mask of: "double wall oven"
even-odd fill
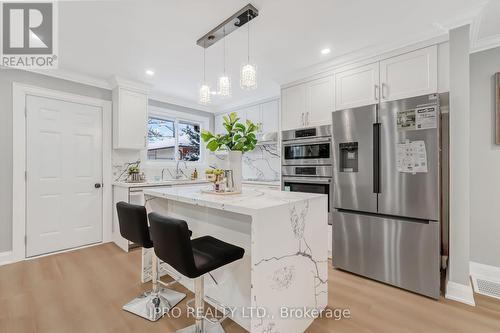
[[[333,176],[333,157],[332,134],[331,124],[317,127],[285,131],[282,132],[282,190],[296,192],[318,193],[328,195],[329,224],[332,224],[332,212],[334,187]]]

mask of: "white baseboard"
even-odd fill
[[[0,255],[0,266],[8,264],[13,262],[12,251],[7,251],[5,252],[1,252]]]
[[[473,295],[473,290],[471,285],[465,285],[450,281],[447,281],[445,298],[463,303],[468,305],[475,306],[475,303]]]
[[[486,280],[491,281],[500,282],[500,267],[482,264],[475,262],[470,262],[470,273],[471,275],[476,277],[480,277]]]
[[[500,299],[500,267],[477,263],[478,262],[470,262],[470,272],[472,280],[473,287],[475,293],[495,298]]]

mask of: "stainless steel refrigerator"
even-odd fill
[[[448,100],[437,94],[418,97],[332,112],[333,138],[335,149],[335,184],[333,230],[333,265],[339,268],[437,299],[440,293],[440,254],[441,242],[440,231],[441,197],[441,110]]]

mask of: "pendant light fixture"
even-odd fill
[[[250,14],[248,11],[247,34],[247,63],[243,64],[241,68],[240,81],[240,87],[245,90],[251,90],[257,88],[257,75],[256,66],[250,63],[250,23],[251,17],[250,19]]]
[[[211,102],[211,98],[210,87],[206,81],[206,48],[204,48],[203,51],[203,81],[200,87],[199,92],[199,103],[203,105],[207,105]]]
[[[250,63],[250,21],[257,17],[260,13],[252,4],[248,4],[229,17],[196,41],[197,45],[204,48],[203,81],[199,89],[199,103],[205,105],[211,103],[211,95],[216,95],[223,98],[231,96],[232,87],[230,77],[226,71],[226,36],[247,24],[247,35],[248,41],[247,58],[247,62],[241,66],[240,81],[241,88],[246,90],[255,89],[257,86],[257,77],[256,66]],[[222,74],[217,80],[217,91],[210,91],[210,87],[206,80],[205,49],[217,43],[220,39],[224,39],[224,70]]]
[[[227,75],[226,70],[226,35],[225,26],[223,30],[224,35],[223,40],[223,58],[224,68],[222,76],[219,77],[218,82],[218,95],[223,98],[230,97],[231,95],[231,80],[229,76]]]

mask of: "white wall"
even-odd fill
[[[12,82],[18,82],[71,93],[107,100],[111,100],[111,92],[103,89],[88,86],[64,80],[44,76],[39,74],[13,69],[0,68],[0,152],[1,156],[0,171],[0,252],[10,251],[12,247],[12,139]]]
[[[495,95],[494,74],[500,71],[500,47],[489,50],[472,54],[470,59],[471,71],[471,108],[470,131],[471,136],[470,145],[471,170],[470,177],[471,209],[470,213],[471,217],[471,261],[494,266],[500,267],[500,145],[494,145],[495,131]]]
[[[470,69],[469,65],[470,35],[470,26],[466,25],[450,31],[450,125],[450,247],[449,270],[449,281],[459,285],[469,286],[470,227],[470,185],[469,181],[470,171],[470,156],[469,152],[470,138],[470,87]]]
[[[12,137],[12,83],[17,82],[80,95],[107,100],[111,101],[111,91],[65,80],[45,76],[40,74],[14,69],[0,68],[0,152],[1,156],[0,163],[0,253],[12,250]],[[151,105],[162,105],[180,111],[199,115],[203,114],[210,118],[211,128],[213,128],[213,114],[178,106],[163,103],[149,100]]]

